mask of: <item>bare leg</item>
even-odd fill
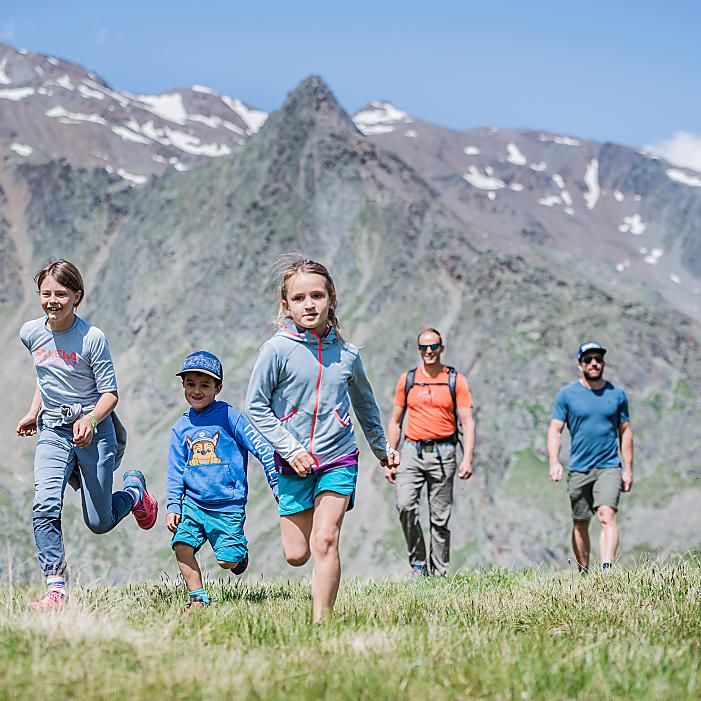
[[[589,568],[590,546],[589,529],[590,519],[585,520],[577,520],[573,521],[572,541],[572,545],[576,560],[580,570],[585,570]]]
[[[316,497],[313,513],[313,527],[310,541],[314,562],[312,579],[313,619],[315,623],[323,620],[331,613],[335,602],[340,582],[341,569],[338,548],[341,527],[351,495],[343,495],[333,492],[322,492]]]
[[[304,565],[309,559],[311,555],[309,543],[312,530],[314,509],[312,508],[298,513],[281,517],[280,523],[283,552],[288,563],[296,567]]]
[[[601,530],[599,542],[601,563],[613,563],[616,555],[619,539],[619,530],[617,525],[616,510],[609,506],[600,506],[597,510],[597,515],[601,525]]]
[[[203,588],[201,572],[195,556],[195,549],[189,544],[179,542],[174,545],[174,550],[180,571],[184,579],[189,591],[195,591]]]
[[[238,562],[217,560],[218,565],[222,568],[224,569],[228,569],[229,570],[234,568],[239,564]]]

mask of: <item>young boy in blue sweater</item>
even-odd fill
[[[241,575],[248,566],[247,540],[244,534],[245,510],[248,489],[247,478],[248,452],[252,453],[262,464],[268,483],[277,499],[278,482],[273,449],[242,413],[225,402],[215,400],[222,388],[224,368],[217,357],[205,351],[198,351],[187,356],[178,375],[182,380],[185,398],[190,407],[174,425],[171,434],[167,484],[167,527],[174,535],[171,543],[181,572],[189,591],[190,599],[186,609],[207,606],[210,600],[203,586],[201,572],[195,555],[206,540],[210,542],[220,567]]]

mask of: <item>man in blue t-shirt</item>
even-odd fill
[[[588,572],[590,551],[589,524],[595,511],[601,524],[600,553],[602,569],[608,569],[614,561],[619,539],[616,515],[621,491],[629,493],[633,482],[633,433],[630,423],[627,397],[622,389],[603,379],[606,349],[593,341],[581,345],[578,352],[579,369],[583,375],[578,381],[562,388],[557,395],[547,439],[551,480],[556,482],[562,480],[563,468],[559,461],[562,430],[566,424],[572,437],[568,469],[568,488],[573,520],[572,545],[580,572]]]

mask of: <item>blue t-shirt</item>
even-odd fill
[[[20,339],[31,354],[34,362],[42,403],[42,423],[50,428],[65,423],[60,410],[61,405],[81,404],[85,413],[93,409],[102,394],[117,391],[116,377],[108,343],[102,331],[77,316],[69,329],[59,332],[52,331],[46,326],[46,316],[25,323],[20,330]]]
[[[248,494],[247,469],[249,451],[261,462],[269,485],[276,497],[278,488],[278,477],[274,463],[274,452],[272,447],[249,422],[246,416],[226,402],[216,400],[200,412],[190,407],[172,427],[167,480],[167,512],[180,513],[183,500],[203,509],[227,513],[244,513]]]
[[[621,467],[618,448],[618,432],[621,425],[629,420],[628,400],[624,391],[607,381],[603,388],[596,390],[588,389],[578,381],[562,388],[558,393],[551,418],[565,422],[571,434],[571,446],[568,469],[572,472],[588,472],[594,468]]]

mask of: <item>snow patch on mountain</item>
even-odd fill
[[[65,89],[70,91],[74,91],[74,86],[70,78],[67,74],[64,74],[54,82]]]
[[[0,63],[0,84],[5,85],[10,85],[12,82],[7,73],[6,74],[7,57],[4,57]]]
[[[223,127],[239,135],[243,135],[244,131],[239,127],[231,122],[223,119],[215,115],[211,116],[199,114],[188,114],[188,120],[200,123],[211,128],[216,128]]]
[[[524,186],[522,184],[518,183],[511,183],[509,186],[511,190],[516,192],[520,192],[524,190]]]
[[[618,231],[624,233],[629,232],[634,235],[638,236],[644,233],[647,228],[647,224],[641,218],[640,214],[636,213],[637,214],[623,217],[623,221],[618,227]]]
[[[95,114],[74,113],[67,110],[62,106],[58,105],[45,112],[46,116],[58,119],[62,124],[68,124],[93,123],[103,125],[107,125],[107,121],[99,115]]]
[[[521,166],[525,165],[527,162],[527,158],[523,154],[515,143],[511,142],[507,144],[507,160],[514,165]]]
[[[249,133],[254,134],[258,132],[268,118],[268,114],[264,111],[253,109],[244,104],[241,100],[231,98],[227,96],[221,96],[220,98],[231,110],[235,112],[244,123]]]
[[[181,125],[186,123],[188,115],[183,102],[182,96],[178,93],[167,93],[159,95],[135,95],[136,99],[143,103],[146,109],[166,120]]]
[[[404,136],[410,138],[417,138],[418,134],[415,130],[411,129],[410,130],[406,130]]]
[[[231,148],[226,144],[204,143],[196,136],[167,127],[163,128],[156,127],[151,119],[141,126],[132,118],[124,127],[113,127],[112,131],[125,140],[136,141],[140,143],[148,143],[148,139],[166,146],[172,146],[186,153],[193,155],[200,155],[208,157],[219,157],[231,154]],[[138,137],[145,139],[141,142]]]
[[[14,152],[23,157],[27,157],[33,152],[33,148],[29,145],[18,143],[12,143],[9,148]]]
[[[652,248],[649,254],[644,257],[644,262],[650,265],[655,265],[662,256],[664,252],[662,248]]]
[[[534,171],[537,172],[541,172],[546,170],[547,166],[546,162],[540,161],[542,162],[535,163],[531,163],[529,167]]]
[[[581,142],[577,139],[570,137],[557,135],[553,135],[539,134],[539,140],[544,143],[552,142],[559,145],[574,146],[579,146]]]
[[[463,178],[471,185],[476,188],[486,190],[497,190],[505,187],[505,182],[491,175],[491,169],[484,174],[479,171],[477,167],[473,166],[470,166],[467,173],[463,175]]]
[[[124,179],[137,185],[140,185],[146,183],[149,177],[143,175],[133,174],[128,172],[122,168],[117,169],[117,174]]]
[[[583,195],[586,202],[588,209],[592,210],[596,205],[600,196],[600,187],[598,179],[598,159],[592,159],[587,166],[584,177],[584,181],[588,188],[588,191]]]
[[[19,101],[31,95],[35,94],[35,89],[31,87],[19,87],[21,88],[0,89],[0,99],[6,99],[14,101]]]
[[[122,107],[124,107],[130,104],[131,100],[124,95],[116,91],[114,91],[102,85],[94,80],[85,79],[83,82],[90,87],[117,101]]]
[[[81,96],[87,99],[91,99],[104,100],[105,96],[103,93],[93,89],[82,83],[78,87],[78,91]]]
[[[616,201],[621,202],[624,200],[624,194],[620,191],[616,190],[613,194]]]
[[[393,132],[396,125],[400,123],[412,123],[413,119],[406,113],[398,109],[390,103],[379,101],[372,101],[368,109],[357,112],[353,118],[355,125],[363,134],[368,135]]]
[[[203,85],[193,84],[190,89],[194,92],[215,95],[216,93],[211,89]]]
[[[124,140],[143,144],[147,144],[151,143],[151,140],[135,132],[127,126],[112,126],[111,131]]]
[[[480,155],[481,151],[477,146],[471,145],[469,145],[464,148],[464,153],[469,156],[476,155]]]
[[[546,195],[548,196],[538,199],[538,203],[544,206],[551,207],[558,204],[562,204],[562,199],[557,195]]]
[[[691,175],[683,171],[675,169],[666,169],[666,175],[672,180],[691,187],[701,187],[701,177]]]

